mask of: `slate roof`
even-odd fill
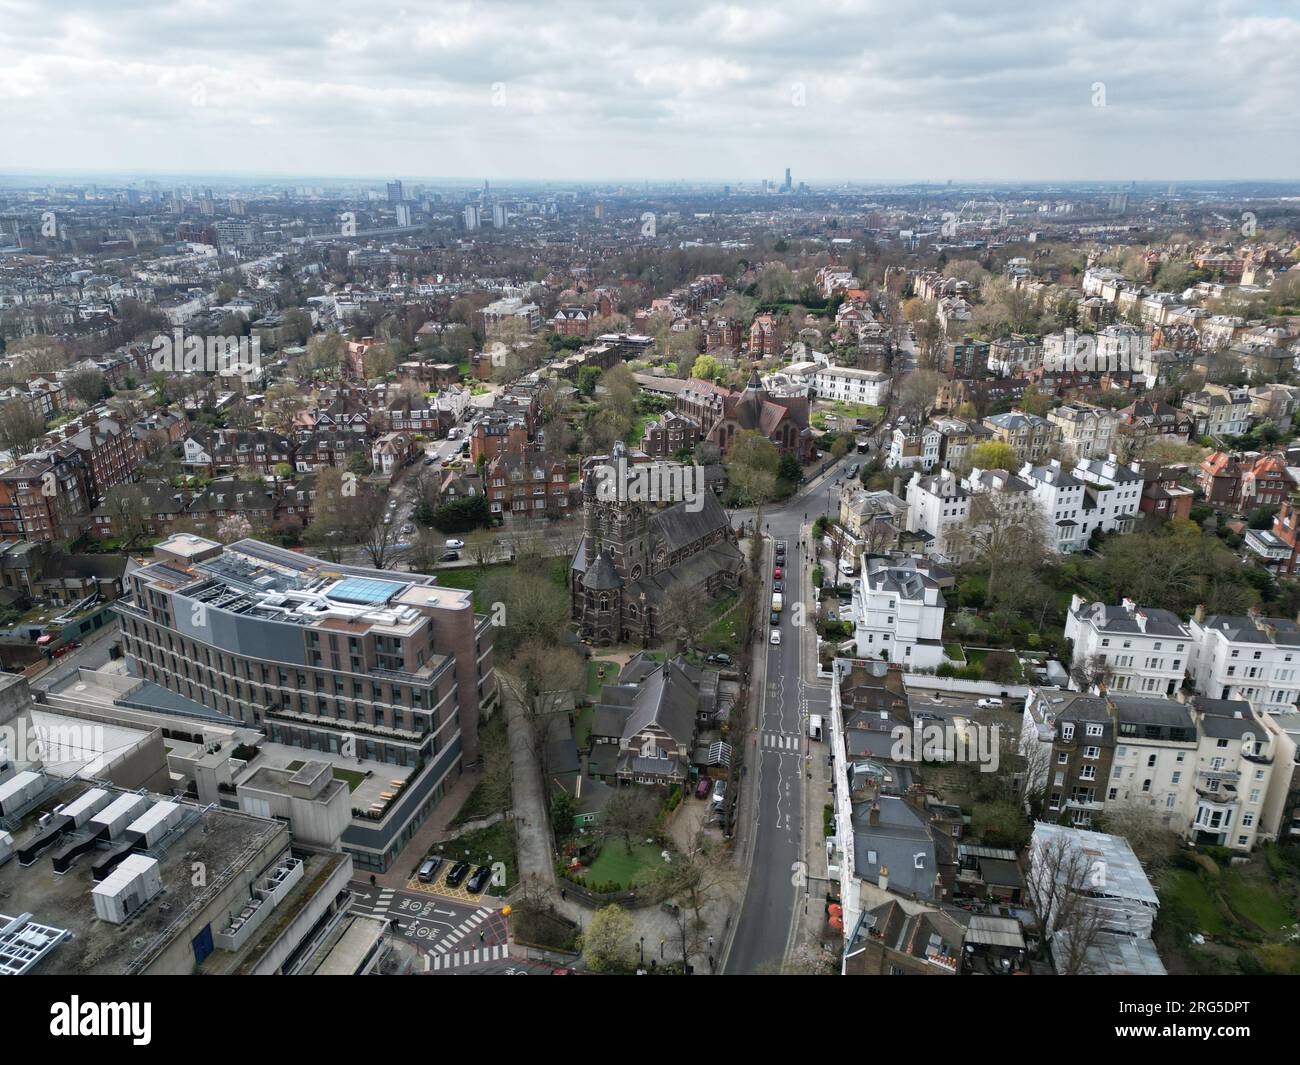
[[[1091,623],[1098,631],[1113,634],[1141,634],[1189,639],[1190,634],[1185,624],[1173,612],[1157,608],[1137,608],[1133,615],[1122,606],[1114,606],[1095,602],[1081,605],[1076,614],[1080,619]]]
[[[879,824],[873,827],[869,823],[871,802],[861,802],[853,808],[852,818],[855,841],[855,873],[860,878],[878,884],[881,868],[887,868],[890,889],[922,898],[932,898],[936,871],[934,846],[923,816],[901,798],[881,794],[877,800],[880,806]],[[917,855],[921,855],[921,868],[917,868]]]
[[[1213,615],[1206,618],[1204,625],[1206,629],[1222,633],[1228,639],[1235,642],[1264,644],[1271,643],[1281,646],[1300,646],[1300,626],[1288,619],[1274,618],[1260,618],[1261,622],[1275,630],[1272,636],[1266,629],[1259,628],[1249,616]]]

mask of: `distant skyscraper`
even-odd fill
[[[387,183],[387,198],[389,203],[396,204],[403,201],[402,181],[398,180]]]
[[[784,188],[786,192],[790,192],[793,188],[791,170],[788,166],[785,170],[785,177]]]
[[[398,227],[409,227],[413,225],[413,219],[412,210],[410,206],[404,203],[399,203],[396,207],[396,218]]]
[[[508,211],[504,204],[497,204],[493,206],[492,212],[493,224],[495,228],[500,229],[506,228],[508,220]]]
[[[463,215],[465,230],[472,231],[479,229],[480,223],[480,208],[476,205],[470,204],[465,206]]]

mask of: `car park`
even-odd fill
[[[448,874],[446,881],[447,885],[451,887],[456,887],[460,885],[470,873],[471,867],[469,863],[463,861],[457,863]]]
[[[479,894],[488,886],[492,873],[491,867],[487,865],[480,865],[469,879],[466,885],[467,891],[473,894]]]
[[[435,856],[429,856],[420,866],[417,876],[420,881],[424,883],[429,883],[435,880],[439,869],[442,864],[442,858]]]

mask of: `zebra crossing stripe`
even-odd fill
[[[443,971],[472,964],[480,964],[492,961],[507,960],[510,956],[508,944],[499,944],[492,946],[448,955],[432,956],[426,955],[425,971]]]

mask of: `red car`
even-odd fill
[[[698,799],[703,799],[707,797],[710,791],[711,783],[707,776],[701,776],[697,784],[695,791],[695,797]]]
[[[774,579],[781,579],[783,576],[783,572],[780,566],[774,569],[773,575]]]

